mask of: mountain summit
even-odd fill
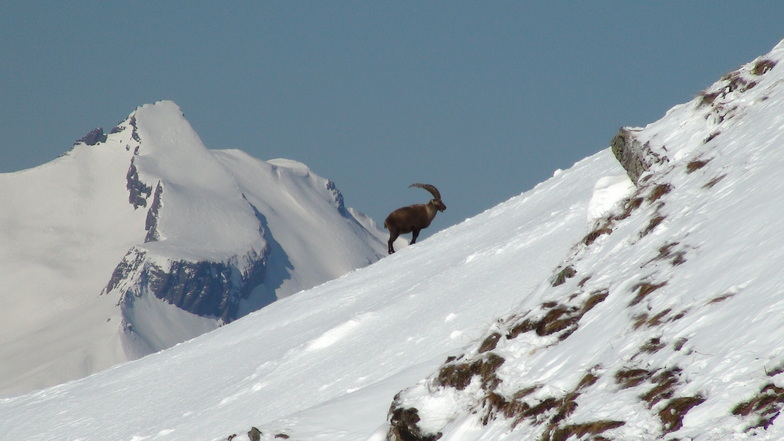
[[[668,440],[719,441],[784,439],[784,347],[781,343],[784,277],[779,269],[784,229],[781,223],[783,182],[776,177],[784,167],[784,48],[783,42],[766,55],[730,73],[689,102],[672,108],[662,119],[643,128],[623,128],[607,147],[519,196],[358,271],[280,301],[189,342],[71,383],[0,401],[0,437],[25,440],[78,439],[273,441],[280,439],[329,441]]]
[[[5,207],[0,222],[0,284],[4,287],[0,300],[0,359],[16,361],[0,364],[0,391],[21,391],[58,383],[91,373],[117,363],[166,348],[234,320],[280,298],[311,287],[378,260],[384,253],[382,230],[345,207],[342,196],[333,183],[312,173],[304,164],[288,160],[259,161],[238,150],[208,151],[174,102],[164,101],[142,106],[106,135],[100,128],[89,133],[63,156],[48,164],[25,171],[0,175],[0,206]]]

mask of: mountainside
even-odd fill
[[[780,195],[784,186],[776,177],[784,167],[784,73],[779,66],[784,56],[784,43],[768,54],[730,73],[690,102],[673,108],[664,118],[644,128],[622,128],[611,148],[637,186],[634,192],[593,224],[593,228],[571,250],[546,281],[526,295],[520,306],[494,324],[484,337],[463,354],[450,358],[431,377],[397,395],[391,410],[391,439],[495,440],[638,439],[783,439],[784,431],[778,417],[784,405],[783,276],[779,269],[784,230],[776,221],[784,210]]]
[[[230,324],[175,347],[85,378],[35,393],[0,400],[0,438],[34,440],[65,439],[190,440],[462,440],[777,440],[784,439],[784,423],[778,418],[784,403],[784,346],[781,342],[784,278],[778,268],[784,229],[776,220],[784,208],[780,200],[783,183],[776,179],[784,160],[784,42],[770,53],[725,76],[690,102],[677,106],[646,128],[623,128],[608,147],[511,200],[349,275],[279,301]]]
[[[375,261],[385,254],[385,233],[367,219],[348,210],[333,183],[312,173],[305,165],[287,160],[260,161],[236,150],[215,151],[206,149],[175,103],[164,101],[140,107],[108,134],[97,128],[78,142],[67,154],[48,164],[25,171],[0,175],[0,269],[0,318],[0,359],[13,361],[0,364],[0,392],[26,391],[83,376],[115,364],[166,348],[237,319],[277,299],[314,286]]]

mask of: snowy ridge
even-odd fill
[[[276,300],[327,281],[373,262],[384,255],[383,231],[369,224],[363,226],[343,205],[342,196],[331,181],[313,174],[305,165],[290,161],[264,162],[237,150],[207,150],[175,102],[164,101],[140,107],[106,135],[100,128],[91,132],[62,157],[34,169],[0,175],[0,231],[0,283],[6,290],[0,293],[0,358],[14,361],[0,364],[0,393],[22,392],[85,376],[115,364],[164,349],[218,327]]]
[[[784,403],[784,346],[780,343],[783,281],[779,268],[784,228],[778,221],[783,183],[775,177],[784,166],[784,50],[783,45],[718,82],[698,97],[645,128],[627,130],[642,168],[633,187],[610,149],[603,150],[509,201],[365,268],[278,302],[188,342],[74,382],[0,401],[0,438],[34,440],[258,440],[531,440],[602,439],[781,440],[784,435],[779,415]]]

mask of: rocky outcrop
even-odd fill
[[[158,224],[160,212],[162,205],[163,184],[159,182],[157,185],[153,201],[147,215],[145,223],[145,228],[147,232],[145,239],[145,243],[152,242],[160,240],[161,235],[158,229]]]
[[[107,136],[104,132],[102,127],[94,129],[89,132],[83,137],[75,142],[74,145],[78,144],[83,143],[87,145],[92,146],[96,145],[100,143],[106,142]]]
[[[175,260],[158,262],[148,251],[135,246],[115,269],[103,293],[119,290],[122,296],[120,303],[125,307],[131,307],[136,298],[146,294],[152,295],[195,315],[219,319],[225,324],[238,318],[238,307],[241,300],[248,297],[251,291],[263,281],[265,273],[265,256],[252,253],[244,258],[244,263],[237,259],[231,259],[222,262]]]
[[[131,164],[126,175],[126,187],[129,192],[129,202],[136,208],[147,206],[147,199],[152,195],[152,187],[146,184],[140,180],[137,167],[131,159]]]
[[[654,164],[662,162],[664,159],[652,151],[649,143],[642,144],[635,136],[639,130],[637,130],[623,126],[611,141],[611,150],[617,159],[626,171],[633,183],[637,184],[642,174],[646,171]]]

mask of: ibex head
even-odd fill
[[[445,204],[441,201],[441,197],[440,193],[436,187],[430,184],[413,183],[408,188],[415,187],[422,188],[426,190],[432,194],[434,198],[429,202],[437,208],[437,210],[443,212],[446,208]]]
[[[438,211],[444,212],[447,206],[442,202],[440,193],[435,186],[428,184],[415,183],[408,186],[423,188],[432,194],[433,198],[428,204],[418,204],[400,208],[392,212],[385,220],[384,225],[390,232],[390,237],[388,243],[388,251],[390,254],[394,253],[393,243],[399,235],[411,232],[412,236],[411,244],[415,243],[421,229],[428,227]]]

